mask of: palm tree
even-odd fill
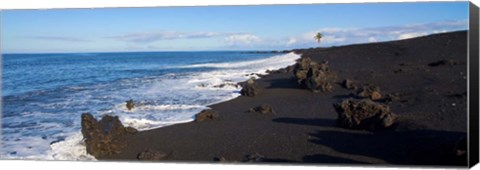
[[[319,31],[315,36],[316,37],[314,37],[317,42],[320,43],[322,36],[323,38],[323,33],[322,35]]]

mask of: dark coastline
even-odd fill
[[[457,141],[467,133],[467,31],[457,31],[412,39],[388,42],[352,45],[337,47],[292,50],[304,57],[309,57],[315,61],[327,60],[331,70],[337,74],[336,82],[333,86],[333,91],[316,93],[300,88],[292,78],[292,72],[274,72],[256,81],[261,91],[258,96],[252,97],[241,96],[233,100],[209,106],[220,114],[218,119],[180,124],[140,132],[128,137],[126,141],[127,145],[121,153],[112,155],[104,160],[137,160],[137,155],[146,150],[156,150],[170,154],[162,162],[213,162],[218,158],[223,158],[228,162],[242,162],[247,155],[258,154],[263,156],[262,162],[271,163],[296,164],[300,163],[333,164],[431,165],[466,166],[466,158],[456,157],[453,152]],[[379,87],[383,95],[397,93],[401,95],[399,100],[388,104],[393,112],[400,116],[397,125],[388,129],[376,131],[354,130],[342,128],[336,125],[337,113],[332,105],[350,97],[354,91],[343,88],[339,83],[346,79],[352,79],[359,85],[369,83]],[[275,109],[275,114],[248,113],[248,109],[262,104],[269,104]],[[445,65],[442,60],[454,61]]]

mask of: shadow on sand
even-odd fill
[[[284,123],[295,124],[299,125],[318,126],[333,126],[336,124],[336,120],[326,119],[314,119],[296,118],[291,118],[283,117],[281,118],[276,118],[272,120],[273,122]]]
[[[441,165],[452,166],[466,166],[466,157],[456,156],[454,150],[458,140],[466,135],[466,133],[460,132],[455,132],[431,130],[423,130],[399,131],[394,128],[373,132],[343,129],[335,126],[335,120],[327,119],[318,119],[288,118],[284,117],[271,120],[274,122],[311,126],[319,126],[319,131],[307,134],[312,138],[307,141],[330,148],[341,153],[356,155],[360,155],[374,158],[378,158],[392,164],[417,165],[432,165],[437,166]],[[320,153],[317,155],[307,155],[302,159],[306,163],[348,163],[359,164],[359,161],[332,157]]]
[[[289,78],[276,78],[278,79],[266,80],[271,84],[267,87],[265,88],[269,89],[281,88],[286,89],[299,89],[299,85],[293,79]]]

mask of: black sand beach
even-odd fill
[[[275,72],[256,80],[260,93],[254,97],[241,96],[233,100],[209,106],[220,115],[216,119],[181,124],[140,132],[126,137],[126,146],[117,154],[113,154],[99,160],[137,160],[138,154],[146,150],[154,150],[168,154],[161,162],[209,162],[220,161],[224,163],[250,161],[258,163],[274,163],[295,164],[300,163],[333,164],[345,163],[358,164],[433,165],[466,166],[466,157],[457,156],[454,151],[459,139],[466,136],[467,126],[467,31],[458,31],[399,41],[352,45],[338,47],[292,50],[317,62],[328,61],[330,70],[337,74],[332,92],[322,92],[314,93],[309,90],[300,88],[296,81],[292,79],[293,72]],[[343,88],[340,83],[346,79],[354,80],[359,87],[368,83],[380,88],[382,96],[393,94],[399,98],[387,104],[392,112],[399,116],[397,123],[387,129],[373,130],[359,130],[343,128],[337,125],[337,113],[333,105],[351,97],[355,97],[356,91]],[[248,113],[248,109],[262,104],[269,104],[274,108],[275,114]]]

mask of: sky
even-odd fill
[[[323,47],[404,39],[449,31],[464,30],[468,29],[468,2],[418,2],[416,3],[376,3],[342,4],[288,5],[232,6],[121,8],[65,9],[33,10],[6,10],[0,11],[0,21],[1,49],[3,53],[95,52],[140,51],[193,51],[216,50],[281,50],[298,48]],[[324,35],[319,45],[313,38],[316,32],[320,32]]]

